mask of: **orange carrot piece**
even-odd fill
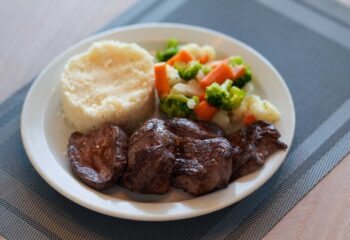
[[[199,62],[202,64],[206,64],[209,60],[209,55],[207,54],[205,54],[199,58]]]
[[[169,93],[170,91],[170,86],[168,81],[166,67],[166,63],[162,62],[164,63],[158,63],[154,65],[155,81],[155,87],[158,93],[159,97],[161,97]]]
[[[199,82],[200,86],[204,89],[209,86],[213,83],[216,82],[220,84],[221,84],[227,79],[232,79],[234,78],[234,74],[231,67],[226,63],[222,63],[216,67],[211,71],[202,79]]]
[[[247,115],[246,117],[245,115],[243,122],[245,125],[249,125],[255,122],[256,122],[257,119],[256,118],[254,115]]]
[[[245,73],[245,69],[244,66],[240,65],[241,66],[237,66],[233,68],[233,73],[234,77],[230,80],[237,80],[239,78],[244,76],[246,72]]]
[[[208,121],[210,121],[216,113],[218,110],[218,109],[208,104],[208,102],[204,100],[205,101],[201,101],[198,105],[194,110],[194,111],[196,115],[199,120]]]
[[[168,64],[173,66],[176,62],[182,62],[187,63],[195,59],[193,57],[188,51],[184,50],[180,50],[179,52],[167,61]]]
[[[205,100],[205,92],[203,92],[199,97],[199,101],[201,101]]]

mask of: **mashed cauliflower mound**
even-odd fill
[[[62,104],[66,119],[80,132],[86,132],[98,127],[105,122],[112,122],[128,130],[135,128],[147,118],[154,110],[154,78],[152,57],[147,51],[136,44],[131,44],[112,41],[95,42],[87,51],[71,58],[67,63],[61,76],[62,94]]]

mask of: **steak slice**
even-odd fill
[[[205,139],[218,137],[222,137],[224,136],[224,132],[219,126],[214,123],[210,122],[200,121],[195,122],[191,120],[184,118],[174,118],[165,122],[165,126],[172,132],[180,137],[189,137],[197,139]]]
[[[174,153],[180,141],[180,139],[166,128],[162,119],[152,119],[147,121],[144,125],[131,136],[130,139],[128,154],[128,168],[126,173],[124,174],[123,181],[124,186],[132,191],[141,193],[152,194],[164,194],[170,191],[170,180],[173,169],[175,157]]]
[[[232,146],[238,149],[237,154],[234,154],[233,158],[232,173],[231,181],[243,176],[247,175],[261,168],[265,162],[268,156],[279,150],[283,150],[287,149],[287,145],[280,141],[279,142],[280,135],[281,136],[279,132],[273,125],[263,121],[258,121],[248,126],[243,128],[228,136],[229,141],[231,142]]]
[[[91,187],[98,190],[104,189],[112,186],[123,174],[127,164],[127,160],[128,138],[124,131],[120,128],[111,124],[105,124],[98,129],[94,130],[87,134],[83,134],[76,132],[71,135],[69,139],[68,150],[68,156],[73,170],[82,181]]]
[[[173,185],[193,195],[201,195],[227,186],[232,172],[232,158],[233,150],[229,141],[224,138],[214,138],[201,140],[190,138],[185,138],[182,143],[177,154],[173,176]]]

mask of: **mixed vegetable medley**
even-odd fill
[[[258,95],[253,95],[252,72],[250,67],[246,64],[241,56],[232,56],[222,59],[216,59],[216,52],[214,48],[208,45],[200,46],[195,43],[183,44],[181,45],[177,39],[169,39],[165,49],[157,52],[156,57],[159,62],[154,65],[155,79],[155,85],[160,101],[160,110],[170,117],[184,117],[207,121],[213,121],[223,128],[229,131],[235,123],[245,124],[248,125],[258,120],[262,120],[272,122],[279,120],[280,114],[276,107],[272,105],[269,101],[261,99]]]

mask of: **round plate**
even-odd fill
[[[244,57],[245,61],[251,66],[254,76],[253,81],[259,95],[275,104],[282,114],[281,120],[275,124],[282,134],[282,141],[291,146],[295,127],[295,113],[292,99],[289,91],[281,76],[271,64],[270,62],[250,47],[231,37],[215,31],[199,27],[176,24],[143,24],[114,29],[91,37],[77,44],[53,60],[40,74],[32,86],[26,98],[23,109],[21,123],[21,130],[24,147],[33,166],[47,183],[63,195],[78,204],[95,211],[112,216],[128,219],[150,221],[159,221],[189,218],[209,213],[223,208],[237,202],[256,190],[268,180],[277,170],[287,155],[287,151],[281,151],[271,156],[261,170],[237,180],[224,189],[199,197],[193,197],[176,188],[166,195],[146,195],[133,193],[119,186],[103,192],[96,191],[83,184],[72,172],[66,154],[66,148],[69,136],[74,130],[63,120],[60,99],[60,75],[67,60],[73,56],[86,50],[95,41],[108,39],[129,42],[135,42],[149,50],[162,49],[167,39],[177,37],[182,42],[194,42],[201,45],[210,44],[217,50],[220,55],[229,55],[238,54]]]

